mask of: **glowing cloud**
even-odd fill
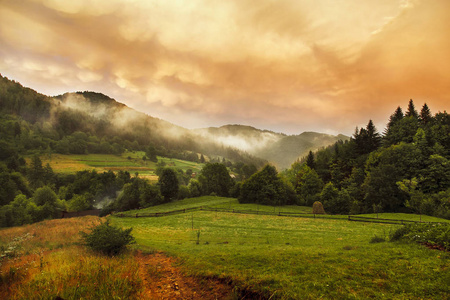
[[[247,0],[132,1],[118,0],[73,1],[51,0],[3,0],[0,4],[0,70],[2,74],[44,93],[57,94],[77,90],[90,90],[102,92],[138,110],[188,128],[238,123],[290,133],[312,130],[323,132],[351,134],[355,126],[363,126],[372,118],[380,130],[397,106],[406,104],[411,97],[419,107],[425,101],[434,112],[448,108],[450,79],[450,34],[450,4],[447,0],[424,1],[418,0],[398,1],[270,0],[251,1]]]

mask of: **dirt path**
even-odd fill
[[[234,299],[232,287],[216,280],[208,279],[200,279],[183,275],[180,269],[174,266],[176,260],[161,253],[147,254],[138,253],[136,258],[139,263],[139,268],[140,276],[143,281],[144,288],[140,298],[145,299]]]

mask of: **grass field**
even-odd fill
[[[195,211],[189,213],[157,218],[112,218],[114,223],[124,227],[133,227],[133,233],[138,242],[138,247],[150,250],[160,250],[182,259],[184,271],[196,275],[223,278],[244,289],[255,291],[269,298],[286,299],[447,299],[450,292],[450,253],[427,249],[421,245],[389,242],[369,243],[374,236],[387,238],[390,232],[396,229],[399,225],[359,223],[341,220],[298,218]],[[216,206],[240,206],[231,200],[221,199],[222,203],[210,203]],[[177,206],[173,204],[162,208],[162,211],[188,206],[189,199]],[[206,204],[208,199],[204,198],[191,205]],[[271,209],[260,205],[258,209]]]
[[[124,152],[121,156],[105,154],[68,155],[56,154],[42,156],[41,159],[44,165],[49,163],[53,170],[58,173],[73,173],[84,170],[92,170],[94,169],[100,172],[111,170],[115,172],[122,170],[130,172],[132,174],[138,172],[140,177],[146,178],[152,181],[156,181],[158,178],[155,173],[158,164],[147,160],[145,161],[141,158],[146,154],[141,151],[136,151],[134,152]],[[194,172],[198,172],[202,169],[203,164],[180,160],[162,157],[158,157],[158,162],[165,162],[167,166],[181,169],[184,171],[190,169]]]
[[[122,212],[122,214],[134,216],[137,213],[153,213],[166,212],[176,210],[178,210],[204,207],[208,206],[213,207],[216,205],[227,204],[231,202],[237,202],[237,200],[232,198],[218,197],[207,196],[203,196],[203,197],[183,199],[159,205],[138,210],[133,210]]]
[[[126,218],[110,217],[113,224],[133,228],[132,234],[136,237],[137,244],[132,247],[145,253],[155,253],[161,251],[176,259],[185,274],[209,280],[213,278],[230,283],[245,293],[251,291],[270,299],[447,299],[450,292],[450,252],[432,250],[418,244],[394,242],[370,243],[374,236],[385,238],[400,225],[353,222],[342,219],[327,219],[301,218],[205,211],[198,210],[182,214],[153,218]],[[0,299],[53,299],[57,295],[65,299],[143,299],[146,284],[161,280],[161,273],[147,261],[140,261],[133,251],[111,258],[95,254],[80,245],[79,232],[100,221],[97,217],[77,218],[46,221],[34,224],[0,230]],[[235,199],[208,196],[169,203],[148,209],[153,213],[200,206],[221,207],[231,207],[235,209],[268,211],[275,208],[261,205],[239,205]],[[420,216],[400,214],[380,214],[378,217],[410,220]],[[281,207],[274,210],[309,212],[307,207]],[[423,216],[424,221],[437,219]],[[142,275],[148,276],[144,283]],[[254,294],[247,297],[251,300]]]
[[[95,254],[79,244],[79,231],[85,231],[92,224],[98,224],[100,219],[96,217],[77,218],[45,221],[34,224],[0,230],[0,290],[0,299],[53,299],[57,296],[67,299],[139,299],[142,282],[138,275],[138,265],[132,255],[123,255],[111,258]]]

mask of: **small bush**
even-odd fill
[[[132,228],[127,229],[123,229],[110,225],[108,220],[105,222],[92,228],[90,233],[80,232],[83,240],[84,244],[93,250],[97,252],[111,256],[116,255],[123,251],[129,244],[135,243],[135,239],[131,234]]]

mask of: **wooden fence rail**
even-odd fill
[[[392,219],[376,218],[367,217],[359,216],[350,216],[349,214],[348,219],[350,221],[365,222],[376,223],[395,224],[402,225],[414,223],[435,223],[437,224],[441,222],[425,222],[421,221],[405,220]]]
[[[266,215],[290,217],[314,218],[331,219],[336,219],[360,222],[362,222],[392,224],[404,225],[414,223],[440,223],[438,222],[425,222],[409,220],[388,219],[380,218],[375,218],[351,215],[348,216],[348,219],[339,215],[323,215],[294,212],[275,212],[255,210],[243,210],[220,208],[202,207],[195,207],[177,210],[163,212],[149,213],[123,214],[125,213],[115,213],[114,216],[119,217],[130,217],[134,218],[145,217],[160,217],[185,213],[193,211],[203,211],[227,213],[249,214],[260,215]]]

